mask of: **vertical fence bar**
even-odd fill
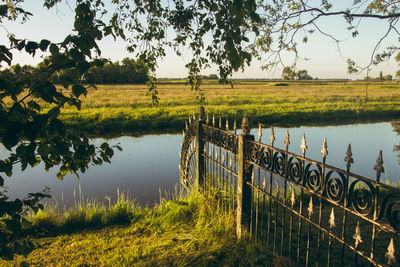
[[[204,107],[200,106],[199,110],[199,114],[197,123],[196,132],[196,166],[196,187],[202,189],[204,189],[205,174],[204,155],[203,157],[204,150],[204,146],[205,144],[203,140],[203,129],[202,125],[204,124],[205,114]]]
[[[383,150],[381,150],[376,161],[376,165],[374,166],[374,170],[376,170],[376,186],[375,184],[376,189],[374,201],[374,212],[373,217],[374,221],[377,219],[378,202],[379,194],[379,186],[381,173],[383,173],[384,169],[382,165],[383,164],[382,151]],[[374,222],[373,226],[372,238],[371,243],[371,259],[374,259],[375,244],[376,234],[376,225]]]
[[[242,127],[243,133],[239,135],[238,154],[238,176],[237,199],[237,237],[238,239],[242,238],[244,233],[245,229],[248,229],[250,223],[251,199],[251,187],[246,183],[251,180],[252,169],[252,165],[246,164],[246,148],[247,140],[254,140],[254,136],[250,134],[249,118],[245,116],[242,122]]]

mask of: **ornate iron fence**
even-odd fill
[[[367,265],[382,266],[399,264],[395,250],[400,244],[400,189],[381,183],[380,178],[384,170],[381,151],[375,164],[376,180],[369,179],[351,172],[353,160],[350,144],[344,158],[346,165],[345,170],[326,164],[326,158],[328,154],[326,138],[321,146],[322,162],[306,158],[307,146],[304,134],[301,144],[302,155],[297,155],[289,152],[290,136],[287,130],[284,150],[274,147],[275,135],[272,127],[269,145],[261,143],[263,125],[259,124],[258,141],[250,133],[249,118],[243,118],[240,135],[237,131],[235,121],[233,131],[229,131],[229,124],[227,119],[223,130],[221,117],[217,126],[214,116],[210,122],[209,117],[205,118],[203,106],[197,118],[193,115],[187,124],[183,136],[180,170],[181,182],[187,186],[197,186],[201,188],[220,192],[221,200],[227,209],[235,211],[237,215],[237,235],[240,239],[247,231],[256,242],[262,242],[276,254],[291,258],[297,266],[362,266]]]

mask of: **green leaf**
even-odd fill
[[[49,49],[51,54],[54,55],[55,55],[59,54],[59,50],[58,46],[53,43],[51,44]]]
[[[50,43],[50,41],[45,39],[41,40],[41,41],[39,45],[39,48],[44,52],[46,51]]]
[[[77,98],[82,94],[86,96],[87,92],[87,91],[85,87],[81,85],[76,84],[72,86],[72,89],[73,95],[77,97]]]
[[[25,51],[30,54],[35,55],[36,50],[40,47],[39,46],[38,43],[31,41],[27,42],[27,43],[25,47]]]

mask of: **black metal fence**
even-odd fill
[[[302,155],[297,155],[289,152],[290,136],[287,130],[284,150],[274,147],[275,135],[272,127],[269,145],[261,143],[263,125],[259,124],[258,142],[250,132],[248,117],[243,118],[240,135],[237,131],[235,121],[231,132],[227,119],[224,124],[221,117],[217,123],[214,118],[205,117],[202,106],[197,118],[193,115],[187,124],[182,147],[180,170],[182,183],[187,186],[196,186],[209,190],[218,190],[226,209],[235,211],[237,215],[237,235],[239,239],[248,232],[256,242],[261,242],[272,250],[274,254],[289,258],[296,266],[359,266],[371,265],[376,266],[399,265],[398,256],[395,250],[400,246],[400,189],[379,182],[384,169],[381,151],[375,165],[376,176],[375,181],[351,172],[353,160],[350,144],[344,156],[345,170],[326,164],[326,158],[328,154],[326,138],[321,148],[322,162],[306,158],[307,146],[304,134],[301,144]]]

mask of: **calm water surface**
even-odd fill
[[[73,203],[73,193],[80,186],[85,197],[92,196],[101,201],[108,195],[115,199],[118,188],[121,192],[129,192],[142,205],[152,205],[158,201],[160,195],[159,191],[171,191],[179,181],[179,156],[182,134],[162,134],[160,135],[147,135],[140,137],[134,137],[126,136],[108,140],[111,145],[119,143],[124,150],[120,153],[117,149],[110,165],[106,163],[101,166],[92,167],[78,179],[75,175],[67,175],[62,182],[56,178],[56,168],[46,173],[41,165],[34,168],[28,168],[22,172],[17,167],[14,171],[14,175],[10,178],[6,178],[5,184],[10,198],[23,198],[28,192],[39,192],[47,185],[50,189],[54,199],[63,200],[66,205]],[[327,137],[328,151],[327,163],[340,168],[345,169],[344,159],[348,144],[351,143],[354,162],[350,171],[374,179],[375,173],[373,169],[380,149],[383,151],[383,156],[385,171],[382,176],[383,181],[387,180],[393,183],[400,180],[400,151],[394,151],[400,148],[399,124],[387,122],[383,123],[346,125],[345,126],[303,127],[289,128],[291,140],[289,150],[297,154],[301,154],[300,145],[302,134],[305,133],[308,149],[305,157],[320,161],[321,157],[320,152],[324,137]],[[275,146],[283,149],[286,132],[286,128],[275,128]],[[270,129],[264,129],[263,134],[263,142],[269,144]],[[4,148],[0,148],[0,155],[2,159],[8,153]],[[107,139],[98,138],[93,141],[100,143]],[[253,129],[252,134],[257,135],[259,130]]]

